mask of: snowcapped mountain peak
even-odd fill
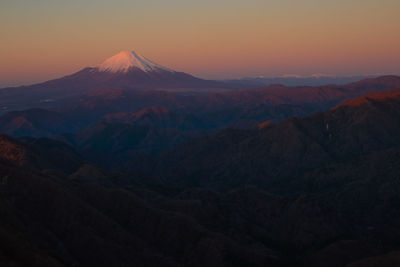
[[[117,54],[109,58],[99,65],[98,68],[100,71],[115,72],[113,73],[122,72],[128,72],[132,68],[137,68],[145,72],[162,71],[174,72],[173,70],[169,69],[158,64],[133,51],[122,51]]]

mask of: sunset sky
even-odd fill
[[[264,75],[269,76],[288,74],[308,75],[314,73],[322,73],[342,75],[369,74],[400,74],[400,0],[394,0],[235,0],[204,0],[200,1],[178,0],[153,0],[139,1],[117,0],[0,0],[0,86],[27,84],[51,79],[75,72],[86,66],[95,66],[121,50],[133,50],[164,66],[205,78],[227,78]]]

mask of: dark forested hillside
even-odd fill
[[[286,104],[267,104],[272,96],[252,95],[256,92],[275,89],[270,88],[227,95],[201,96],[188,106],[177,108],[176,104],[187,96],[159,92],[157,101],[146,93],[115,91],[105,99],[102,91],[87,95],[68,111],[56,112],[36,109],[4,115],[0,120],[2,127],[15,137],[0,135],[0,266],[288,266],[312,267],[367,266],[397,266],[400,262],[400,185],[400,89],[373,93],[339,103],[341,89],[336,89],[332,99],[328,89],[314,88],[318,93],[310,98],[300,93],[306,89],[297,88],[303,100],[299,101],[273,97]],[[378,91],[396,83],[396,78],[387,77],[376,80],[364,81],[347,86],[356,95],[374,88]],[[329,106],[329,110],[306,116],[314,109],[323,110]],[[65,131],[76,127],[75,132]],[[290,117],[295,114],[305,117]]]
[[[319,113],[303,119],[293,118],[288,119],[277,125],[258,130],[226,130],[214,135],[182,146],[166,154],[164,160],[159,161],[161,175],[168,180],[175,181],[179,184],[207,186],[210,181],[211,188],[218,188],[218,183],[223,187],[229,187],[229,184],[246,184],[265,185],[276,180],[289,179],[306,171],[334,161],[355,158],[374,152],[399,147],[398,135],[400,131],[400,104],[399,89],[390,92],[376,93],[357,99],[347,101],[330,111]]]

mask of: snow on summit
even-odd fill
[[[101,71],[116,72],[128,72],[132,68],[138,68],[145,72],[159,71],[161,70],[165,71],[174,72],[173,70],[169,69],[158,64],[140,55],[133,51],[123,51],[109,58],[99,65],[98,69]]]

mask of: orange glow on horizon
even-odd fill
[[[302,4],[288,0],[278,4],[252,0],[246,5],[240,1],[218,1],[193,4],[177,0],[169,4],[155,0],[149,1],[158,4],[161,8],[155,8],[148,4],[136,6],[128,1],[119,0],[121,5],[102,4],[94,9],[90,0],[83,1],[82,5],[63,3],[63,7],[50,4],[48,0],[40,0],[38,5],[26,3],[27,8],[23,9],[6,0],[0,11],[0,23],[5,26],[0,29],[2,40],[0,44],[0,85],[32,83],[70,74],[87,66],[95,66],[107,58],[122,50],[134,50],[164,66],[205,78],[227,78],[264,75],[327,73],[340,75],[363,74],[400,74],[400,55],[397,50],[400,45],[400,19],[397,13],[400,9],[400,2],[391,0],[375,1],[369,0],[351,4],[341,0],[321,3],[311,0],[305,0]],[[20,12],[19,17],[12,12]]]

